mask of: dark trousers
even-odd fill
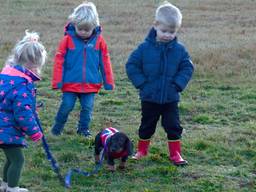
[[[9,187],[17,187],[20,179],[21,173],[23,166],[24,162],[24,158],[22,150],[22,147],[11,147],[9,148],[3,148],[4,153],[6,157],[6,161],[3,170],[3,181],[7,183]]]
[[[181,138],[182,130],[184,129],[180,126],[179,113],[178,106],[178,102],[169,103],[163,104],[159,104],[150,102],[142,101],[141,103],[142,111],[142,115],[141,124],[139,128],[139,135],[140,139],[150,139],[155,132],[158,120],[161,116],[161,124],[167,134],[167,138],[170,140],[176,140]]]

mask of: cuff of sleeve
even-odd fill
[[[42,132],[38,132],[30,136],[30,137],[33,142],[36,142],[40,140],[43,136]]]
[[[63,87],[63,83],[61,82],[57,83],[52,84],[52,89],[61,89]]]
[[[104,89],[107,90],[114,90],[114,85],[108,84],[104,84]]]
[[[145,83],[141,84],[137,87],[135,88],[139,89],[143,89],[145,85]]]
[[[63,87],[63,83],[61,82],[59,83],[57,83],[57,88],[60,89]]]
[[[136,83],[135,88],[140,89],[142,89],[147,81],[146,77],[145,79],[144,77],[143,80],[142,80],[138,83],[139,82]]]
[[[183,90],[181,89],[180,86],[175,83],[174,84],[174,85],[177,91],[180,92]]]

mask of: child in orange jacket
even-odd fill
[[[53,73],[52,85],[53,89],[61,89],[63,93],[61,103],[55,119],[55,123],[52,129],[52,133],[55,135],[60,135],[67,120],[69,114],[73,109],[77,98],[79,98],[81,106],[80,119],[77,128],[77,133],[86,137],[90,136],[89,126],[91,119],[93,109],[95,94],[98,93],[103,83],[105,90],[114,90],[114,82],[111,64],[106,42],[105,41],[101,33],[102,30],[99,24],[98,14],[95,5],[91,2],[85,2],[76,7],[73,12],[69,17],[69,21],[65,28],[65,34],[60,43],[55,58]]]

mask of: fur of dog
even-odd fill
[[[115,164],[114,159],[120,159],[119,169],[124,169],[126,165],[126,161],[127,161],[129,155],[132,155],[133,151],[133,145],[127,135],[122,132],[120,132],[116,129],[111,127],[104,129],[97,134],[95,138],[95,162],[99,164],[100,158],[100,153],[104,148],[105,146],[105,157],[107,160],[108,168],[111,172],[115,170]]]

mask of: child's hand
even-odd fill
[[[30,136],[30,138],[33,142],[37,142],[38,141],[43,137],[43,133],[42,132],[38,132]]]
[[[39,109],[43,107],[44,107],[44,103],[42,102],[38,102],[36,105],[36,112],[39,112]]]

